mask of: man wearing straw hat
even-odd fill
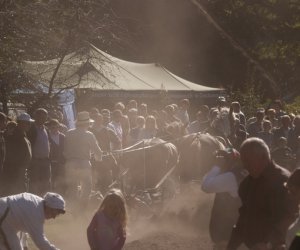
[[[84,205],[86,205],[90,194],[92,189],[92,170],[90,160],[93,153],[96,160],[101,160],[102,156],[102,151],[98,144],[94,134],[87,130],[94,121],[90,118],[89,113],[85,111],[77,113],[76,128],[72,129],[67,132],[65,138],[65,144],[64,153],[66,160],[66,174],[67,194],[72,199],[80,198],[82,204],[76,209],[82,209]],[[78,189],[78,184],[80,184],[80,195]]]

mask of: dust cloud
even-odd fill
[[[144,217],[137,217],[129,208],[129,218],[126,243],[124,249],[127,250],[150,250],[156,249],[169,250],[170,249],[187,250],[211,249],[211,245],[208,233],[208,226],[213,196],[205,194],[200,190],[200,184],[194,183],[182,186],[180,194],[171,200],[167,201],[160,207],[156,209],[155,215]],[[90,249],[87,242],[86,231],[87,227],[98,205],[94,207],[77,215],[68,213],[54,220],[46,221],[45,226],[46,234],[51,243],[55,244],[59,248],[63,250],[81,250]]]

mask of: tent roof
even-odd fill
[[[71,87],[76,88],[89,88],[99,90],[115,90],[138,91],[164,90],[171,91],[194,91],[198,92],[209,91],[224,91],[221,89],[208,87],[190,82],[175,75],[159,64],[142,64],[125,61],[112,56],[104,52],[92,45],[88,48],[66,55],[57,73],[54,83],[55,88]],[[25,71],[42,83],[49,83],[56,67],[60,59],[54,59],[45,61],[26,61],[23,66]]]

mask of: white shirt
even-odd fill
[[[93,133],[84,129],[80,128],[75,128],[77,129],[72,129],[67,132],[65,137],[64,146],[64,156],[65,156],[67,160],[84,160],[89,161],[92,153],[95,155],[96,160],[101,160],[102,158],[102,152],[95,137]]]
[[[60,137],[58,132],[57,134],[50,133],[49,134],[51,138],[55,143],[57,145],[59,145],[60,139],[59,141]]]
[[[121,142],[122,140],[123,132],[122,128],[121,123],[118,123],[114,121],[111,121],[108,125],[107,127],[114,131],[117,136],[118,137]]]
[[[4,221],[4,222],[8,224],[11,229],[16,233],[20,231],[29,233],[29,234],[37,247],[42,250],[56,250],[57,248],[49,242],[45,236],[43,227],[45,218],[44,211],[44,206],[42,198],[33,194],[27,193],[21,193],[21,194],[5,197],[0,199],[0,205],[3,211],[3,205],[9,206],[9,211]]]
[[[222,172],[221,168],[217,166],[214,166],[203,178],[201,187],[204,192],[209,193],[221,193],[226,192],[230,194],[234,198],[238,197],[238,184],[235,175],[231,172]]]

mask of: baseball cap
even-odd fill
[[[54,209],[58,209],[63,211],[64,214],[65,212],[65,202],[62,196],[56,193],[48,192],[43,197],[46,206]]]
[[[21,121],[34,122],[33,118],[32,120],[29,114],[27,113],[23,113],[21,114],[17,117],[17,121]]]

